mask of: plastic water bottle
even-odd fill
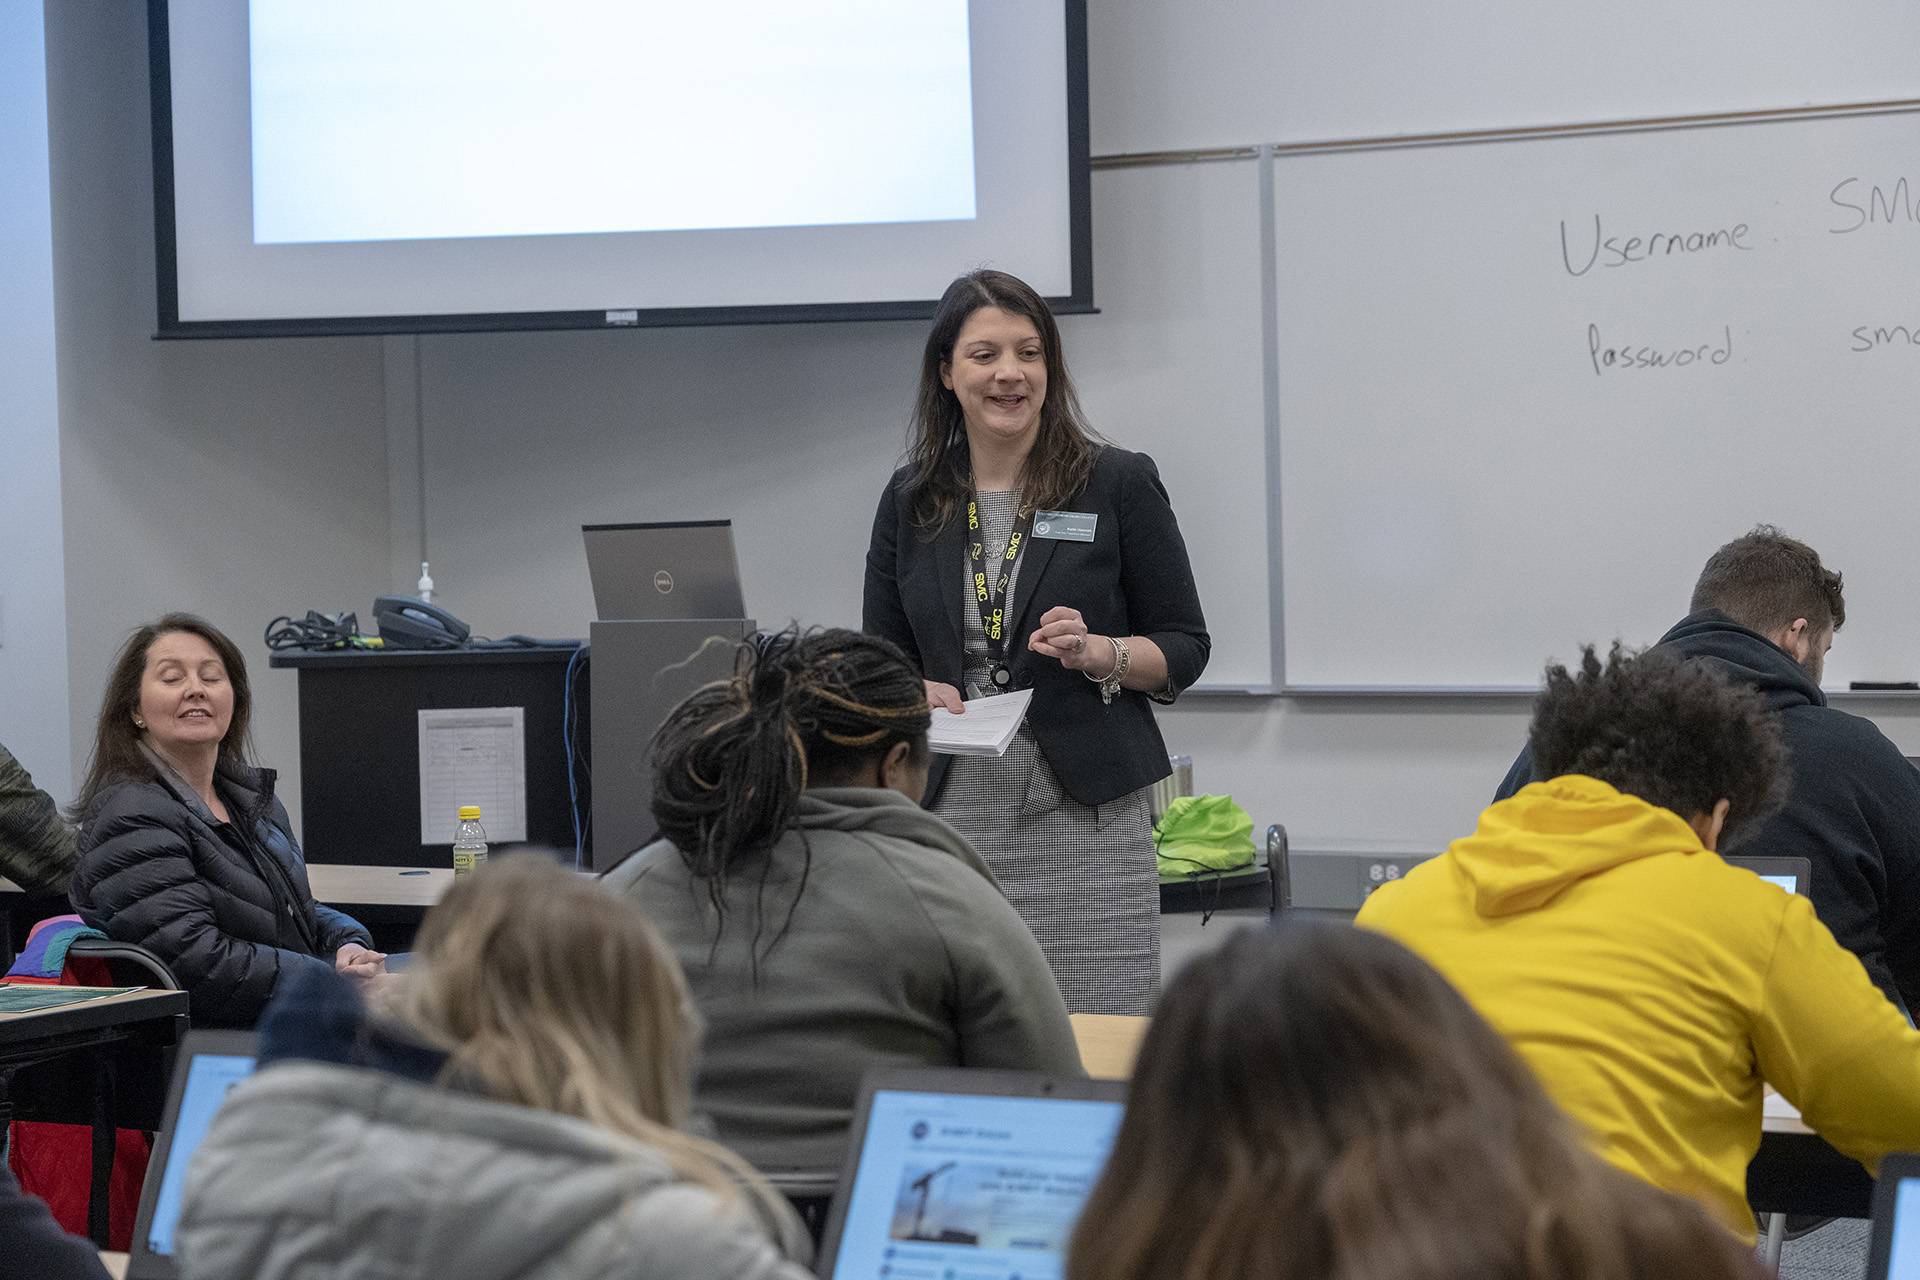
[[[458,810],[459,823],[453,848],[454,871],[456,879],[463,878],[485,866],[488,856],[487,836],[480,821],[480,809],[476,806],[463,806]]]

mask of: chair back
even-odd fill
[[[100,938],[81,937],[73,940],[68,949],[68,959],[96,959],[106,962],[116,986],[145,986],[168,990],[183,990],[182,985],[164,962],[148,949],[135,944]]]
[[[1269,826],[1266,833],[1266,849],[1268,869],[1272,877],[1274,907],[1276,911],[1292,908],[1288,835],[1283,825],[1276,823]]]

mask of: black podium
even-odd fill
[[[451,867],[451,844],[421,845],[419,710],[523,707],[527,842],[573,854],[575,843],[563,729],[568,665],[579,651],[571,647],[497,650],[292,652],[274,653],[268,666],[298,671],[303,851],[308,862],[396,866]],[[586,742],[587,725],[576,726],[576,741]]]

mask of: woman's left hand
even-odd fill
[[[1068,669],[1104,673],[1112,671],[1117,662],[1117,654],[1110,637],[1090,634],[1080,612],[1067,606],[1058,606],[1046,611],[1041,620],[1041,626],[1029,637],[1028,646],[1031,651],[1057,659]]]
[[[385,973],[386,954],[370,950],[356,943],[346,943],[337,950],[335,959],[336,971],[344,976],[354,979],[365,980]]]

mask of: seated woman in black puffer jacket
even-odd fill
[[[384,973],[385,955],[372,951],[369,931],[350,917],[314,902],[288,815],[273,793],[275,771],[251,766],[246,757],[251,700],[244,659],[230,639],[200,618],[174,612],[135,632],[116,659],[103,703],[91,765],[73,815],[82,825],[71,901],[86,923],[121,941],[143,945],[166,962],[191,995],[191,1017],[196,1026],[251,1026],[266,1006],[281,975],[296,966],[324,964],[358,980]]]

